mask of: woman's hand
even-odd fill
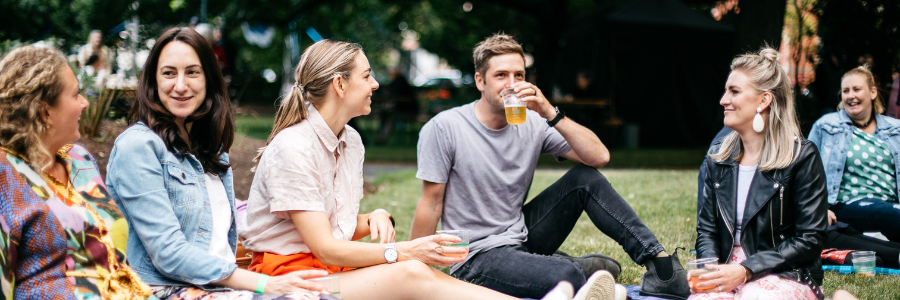
[[[278,276],[273,276],[269,278],[264,289],[264,294],[274,294],[281,295],[294,292],[318,291],[320,292],[325,290],[324,286],[316,282],[305,280],[308,279],[322,277],[328,275],[328,272],[323,270],[307,270],[293,272],[286,275]]]
[[[390,214],[383,209],[377,209],[369,214],[368,218],[371,240],[374,241],[380,236],[381,238],[380,243],[383,244],[390,243],[395,241],[395,231],[392,223],[390,220]]]
[[[744,283],[747,278],[746,270],[742,265],[736,264],[724,264],[709,267],[715,271],[699,276],[701,282],[696,285],[697,288],[707,288],[712,287],[711,289],[699,290],[692,290],[692,292],[699,293],[722,292],[731,292],[738,286]]]
[[[836,216],[830,209],[827,211],[828,225],[830,226],[836,224],[837,220]]]
[[[459,237],[450,235],[432,235],[405,242],[400,242],[395,245],[399,253],[398,261],[409,260],[417,260],[430,265],[447,266],[464,261],[468,252],[468,248],[447,246],[440,246],[443,244],[448,244],[457,243],[461,241]],[[448,256],[450,255],[459,255],[457,256]]]

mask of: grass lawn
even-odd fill
[[[670,253],[678,246],[693,249],[696,234],[695,230],[696,184],[697,172],[693,170],[604,170],[604,175],[627,201]],[[360,211],[368,212],[376,208],[385,208],[392,213],[397,223],[398,240],[407,240],[416,203],[421,193],[421,181],[415,178],[415,171],[401,171],[380,175],[375,181],[376,191],[362,200]],[[617,282],[637,286],[645,269],[634,263],[619,245],[597,230],[584,214],[567,240],[560,249],[574,255],[582,255],[590,253],[602,253],[615,258],[622,264],[623,270]],[[854,275],[841,275],[826,271],[825,288],[826,295],[832,295],[836,289],[846,289],[861,299],[900,299],[900,277],[880,275],[872,278],[858,278]],[[564,174],[564,170],[537,171],[529,194],[532,198]],[[679,253],[682,264],[694,258],[687,251]]]

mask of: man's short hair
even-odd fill
[[[492,57],[500,55],[513,53],[518,54],[524,59],[524,52],[521,46],[515,40],[512,36],[502,33],[498,33],[477,44],[473,52],[473,58],[476,71],[484,76],[489,66],[488,62]]]

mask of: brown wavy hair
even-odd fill
[[[64,72],[71,72],[63,54],[57,50],[24,46],[11,51],[0,60],[0,145],[23,155],[33,168],[42,171],[52,163],[53,154],[46,149],[42,139],[47,132],[47,125],[40,116],[47,108],[55,106],[64,88],[62,80]]]
[[[201,163],[206,173],[221,173],[226,171],[231,165],[219,159],[221,155],[230,151],[234,138],[234,126],[233,113],[228,96],[224,79],[211,46],[208,41],[193,29],[182,27],[176,27],[165,31],[157,40],[146,61],[137,87],[136,98],[129,115],[130,122],[142,122],[163,139],[169,151],[180,155],[193,154]],[[188,134],[189,144],[179,136],[179,129],[175,121],[175,116],[164,107],[159,97],[156,76],[161,51],[165,46],[174,41],[182,42],[192,47],[199,57],[206,81],[206,99],[193,113],[185,118],[184,125],[192,124]]]

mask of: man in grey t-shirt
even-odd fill
[[[648,270],[642,281],[641,294],[685,299],[689,294],[686,275],[675,256],[668,256],[663,247],[630,207],[597,170],[609,161],[609,152],[594,132],[567,118],[549,103],[537,87],[525,81],[524,51],[511,36],[497,34],[480,43],[474,51],[475,81],[483,96],[474,102],[438,114],[422,128],[418,146],[418,178],[423,180],[423,194],[417,206],[410,239],[433,234],[439,218],[444,229],[471,229],[470,253],[464,262],[451,266],[451,274],[455,277],[518,297],[540,298],[560,280],[568,280],[577,290],[595,270],[605,269],[617,276],[620,271],[619,262],[598,253],[576,258],[557,251],[573,228],[582,212],[586,212],[597,228],[618,242],[636,263],[645,265]],[[539,156],[545,154],[581,163],[524,206]],[[512,86],[529,108],[524,124],[508,125],[500,91]]]

